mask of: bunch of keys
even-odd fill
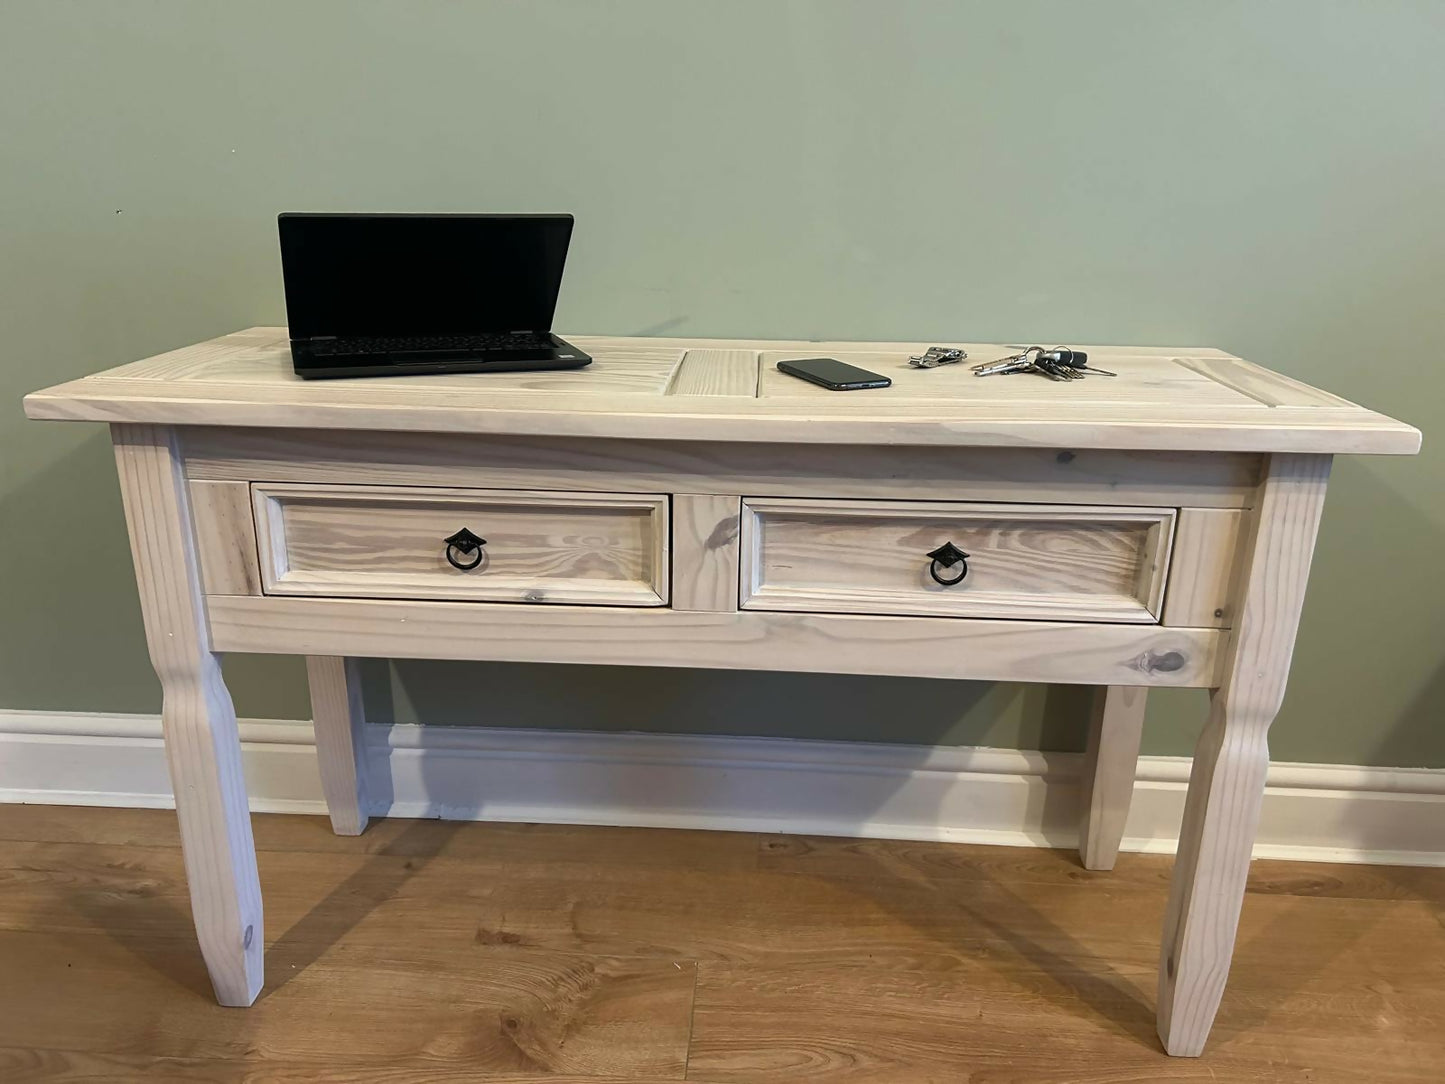
[[[1060,346],[1049,351],[1037,346],[1032,346],[1020,352],[993,362],[980,364],[973,367],[976,376],[982,376],[1029,372],[1040,374],[1059,381],[1081,379],[1090,374],[1114,377],[1116,373],[1088,366],[1086,352]]]
[[[952,348],[932,346],[924,354],[910,357],[909,364],[913,368],[929,369],[944,365],[957,363],[966,359],[968,355],[965,351],[959,348]]]

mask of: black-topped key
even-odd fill
[[[1086,352],[1065,347],[1057,347],[1053,350],[1043,352],[1040,356],[1040,361],[1047,361],[1079,371],[1079,375],[1094,374],[1114,377],[1116,373],[1088,366],[1088,356]]]

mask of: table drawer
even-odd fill
[[[666,605],[668,590],[668,500],[667,496],[411,487],[254,483],[251,488],[263,593],[270,595],[495,601],[642,606]],[[447,542],[463,528],[485,541],[483,545]]]
[[[1176,515],[1170,508],[840,500],[745,499],[743,504],[741,602],[744,609],[1050,620],[1158,623]],[[930,557],[950,543],[968,556],[950,565],[947,553],[936,563]],[[962,578],[948,586],[936,581],[933,572],[947,580]]]

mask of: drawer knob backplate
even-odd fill
[[[942,586],[951,586],[961,582],[968,575],[967,554],[949,541],[927,555],[931,560],[929,571],[932,578]],[[948,570],[956,567],[957,573],[944,576],[939,569]]]
[[[486,545],[486,540],[476,535],[464,526],[458,531],[444,540],[446,544],[445,556],[452,566],[463,571],[475,569],[481,562],[484,556],[482,547]],[[459,553],[463,559],[457,559]]]

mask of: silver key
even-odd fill
[[[974,376],[983,377],[993,375],[1004,375],[1035,370],[1035,364],[1032,359],[1009,358],[986,366],[974,371]]]
[[[978,364],[972,367],[976,376],[999,375],[1029,372],[1044,376],[1056,381],[1069,381],[1082,379],[1091,374],[1095,374],[1114,377],[1118,374],[1088,366],[1086,353],[1066,347],[1057,347],[1051,350],[1045,350],[1038,346],[1032,346],[1018,353],[990,362]]]
[[[1036,360],[1042,352],[1040,347],[1034,346],[1020,353],[1003,358],[990,363],[984,363],[973,367],[976,376],[983,376],[1032,371],[1036,366]]]
[[[981,362],[970,367],[976,372],[986,369],[993,370],[994,367],[1008,363],[1021,361],[1032,351],[1039,351],[1040,347],[1030,347],[1015,354],[990,362]]]

